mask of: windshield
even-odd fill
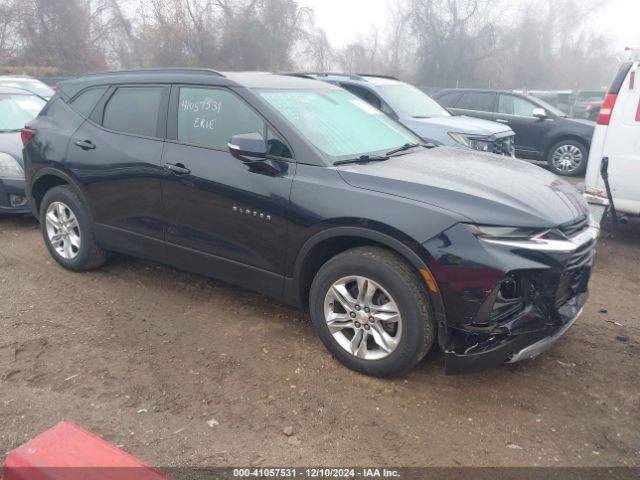
[[[434,100],[419,89],[411,85],[402,83],[382,85],[377,87],[382,97],[400,116],[411,117],[429,118],[446,117],[451,115],[449,112]]]
[[[338,159],[356,158],[363,155],[390,150],[408,143],[419,143],[420,139],[408,130],[359,98],[344,90],[261,90],[259,95],[271,105],[296,129],[316,147],[328,156]]]
[[[50,87],[43,83],[37,80],[33,79],[12,79],[4,80],[0,79],[0,86],[24,89],[46,98],[52,97],[55,92]]]
[[[21,130],[25,125],[29,121],[37,116],[46,103],[43,99],[34,95],[10,94],[4,94],[0,93],[0,131],[6,131]]]

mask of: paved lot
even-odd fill
[[[582,318],[552,350],[538,360],[471,375],[447,377],[441,374],[442,356],[435,352],[406,377],[390,381],[369,378],[347,370],[330,357],[315,336],[306,314],[237,288],[152,263],[119,256],[100,271],[83,274],[68,273],[49,258],[33,219],[0,219],[0,456],[61,420],[69,418],[154,465],[401,465],[406,466],[511,465],[640,465],[640,224],[629,226],[614,240],[603,239],[591,285],[592,295]],[[289,426],[293,431],[290,437],[283,432]]]

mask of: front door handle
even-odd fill
[[[89,140],[80,140],[75,142],[75,145],[83,149],[84,150],[91,150],[96,149],[96,145],[94,144]]]
[[[166,165],[165,163],[165,168],[174,173],[180,175],[184,175],[189,174],[191,173],[190,169],[187,168],[181,163],[174,164],[168,163]]]

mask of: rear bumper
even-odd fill
[[[25,180],[12,180],[0,179],[0,214],[27,214],[32,212],[27,202],[25,191]]]

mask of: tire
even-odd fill
[[[588,150],[583,144],[577,141],[567,139],[559,142],[552,146],[549,150],[546,161],[551,171],[558,175],[567,176],[583,176],[586,171],[588,159]],[[579,162],[577,165],[573,164],[577,161]]]
[[[60,265],[69,270],[78,272],[96,269],[105,263],[108,258],[107,252],[102,249],[96,244],[91,219],[87,209],[76,193],[68,186],[64,185],[55,187],[46,192],[42,200],[39,214],[40,226],[45,244],[51,255]],[[53,242],[56,238],[60,242]]]
[[[331,259],[321,267],[312,284],[310,294],[310,314],[315,329],[325,346],[338,360],[351,369],[369,375],[380,377],[392,377],[400,375],[413,367],[426,355],[433,345],[437,332],[435,318],[424,284],[415,270],[396,254],[384,249],[375,247],[358,247],[339,254]],[[355,302],[348,311],[344,306],[350,300],[341,293],[346,291]],[[355,298],[360,291],[374,293],[370,299]],[[342,319],[333,323],[333,333],[326,319],[334,316]],[[393,318],[392,311],[397,311],[396,321],[384,321]],[[338,301],[334,288],[335,284],[342,299]],[[376,311],[376,307],[383,305],[387,306],[386,310]],[[370,315],[375,315],[374,321],[369,323]],[[387,307],[395,303],[396,309]],[[350,313],[356,314],[355,320]],[[355,349],[358,355],[351,353]],[[386,338],[381,332],[387,333]]]

